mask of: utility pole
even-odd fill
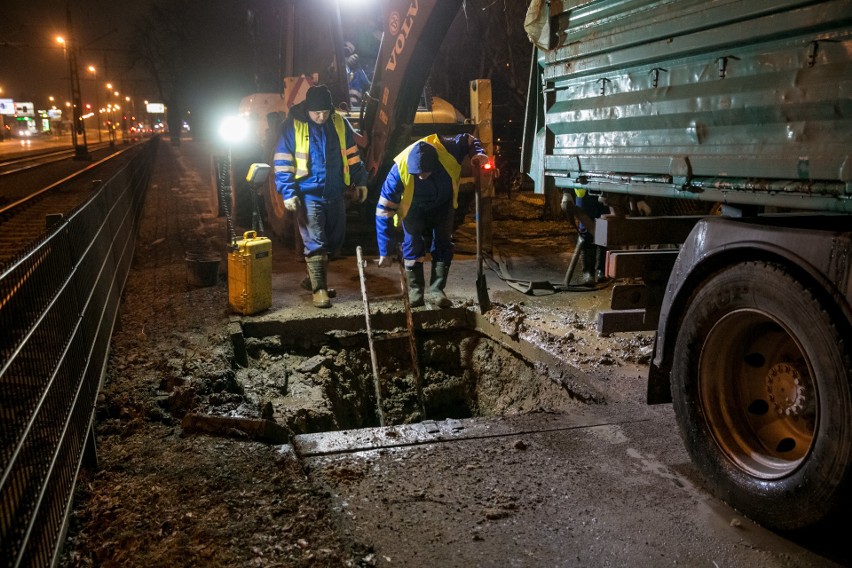
[[[73,30],[70,2],[67,2],[67,24],[69,37],[66,46],[66,53],[69,64],[70,91],[72,107],[72,140],[75,151],[75,159],[88,161],[92,159],[88,151],[85,125],[82,118],[82,104],[77,59],[77,42]],[[82,134],[82,142],[80,142],[80,134]]]

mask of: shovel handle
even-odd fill
[[[481,176],[479,168],[476,168],[474,179],[475,203],[475,226],[476,246],[477,276],[481,278],[483,263],[481,249],[482,234],[481,215],[481,208],[480,203],[481,195]]]

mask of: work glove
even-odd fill
[[[295,196],[284,200],[284,206],[287,211],[295,212],[301,206],[301,202],[298,196]]]
[[[380,256],[377,262],[378,267],[383,268],[384,268],[392,266],[393,262],[393,258],[388,256]]]
[[[365,186],[357,186],[356,189],[359,203],[364,203],[367,198],[368,192],[368,188]]]

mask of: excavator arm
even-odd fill
[[[403,149],[408,142],[417,107],[436,54],[461,5],[463,0],[387,0],[387,8],[384,15],[384,30],[372,82],[362,120],[362,131],[367,137],[367,145],[364,160],[372,182],[376,180],[389,165],[394,155]]]

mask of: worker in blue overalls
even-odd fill
[[[334,110],[331,93],[324,84],[309,89],[303,102],[292,107],[277,144],[274,156],[274,168],[276,188],[281,195],[286,209],[296,213],[297,222],[303,243],[314,307],[323,308],[331,307],[327,281],[328,254],[337,254],[342,247],[346,228],[346,205],[344,197],[345,190],[351,185],[356,185],[359,202],[363,202],[367,196],[367,174],[354,139],[353,131],[347,120]]]
[[[462,163],[465,157],[470,156],[472,165],[477,168],[488,162],[479,140],[467,133],[445,140],[433,134],[414,143],[397,155],[382,187],[376,210],[376,231],[380,257],[378,262],[380,267],[390,266],[397,247],[396,225],[401,223],[403,234],[402,253],[409,291],[410,304],[415,307],[424,305],[425,280],[424,269],[426,233],[431,234],[431,278],[428,293],[429,301],[441,308],[451,307],[452,303],[444,292],[454,251],[452,238],[454,211],[457,207],[458,190]]]

